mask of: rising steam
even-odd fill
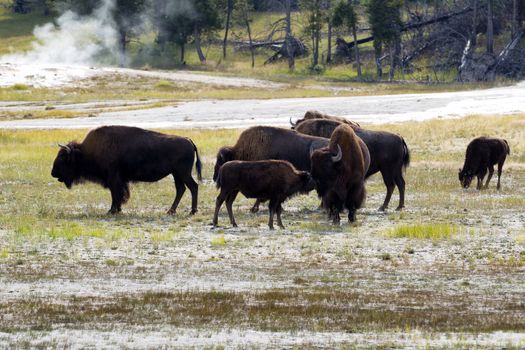
[[[13,54],[2,57],[1,61],[23,64],[90,64],[103,60],[122,62],[122,58],[118,48],[118,35],[115,23],[111,15],[115,5],[113,0],[103,0],[100,6],[89,16],[81,16],[71,11],[66,11],[56,20],[57,24],[50,23],[35,27],[34,34],[36,38],[31,51],[23,54]]]

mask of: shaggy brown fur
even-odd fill
[[[337,121],[335,122],[343,123],[347,124],[351,126],[355,126],[359,127],[360,125],[359,123],[346,119],[346,118],[328,115],[316,110],[310,110],[305,113],[305,114],[303,118],[298,120],[294,123],[290,120],[291,126],[292,124],[292,129],[293,129],[298,125],[303,122],[309,120],[317,120],[319,119]]]
[[[497,138],[479,137],[472,140],[467,147],[463,169],[459,169],[458,177],[463,187],[468,189],[474,176],[477,176],[477,190],[482,189],[483,180],[488,170],[489,174],[484,187],[487,188],[494,172],[494,165],[498,163],[498,175],[497,190],[501,188],[500,181],[503,166],[507,156],[510,154],[510,148],[506,140]]]
[[[385,131],[375,131],[367,130],[359,127],[351,126],[355,132],[366,144],[370,152],[371,162],[366,178],[380,171],[387,189],[387,193],[383,204],[378,210],[385,210],[388,206],[393,191],[396,185],[400,195],[399,204],[396,210],[401,210],[404,206],[405,181],[403,175],[405,168],[410,164],[410,152],[404,140],[401,136]],[[298,124],[295,130],[305,134],[323,137],[330,137],[332,133],[341,123],[331,120],[316,119],[312,120],[307,120]]]
[[[114,214],[121,211],[121,207],[129,198],[129,182],[155,182],[170,174],[174,177],[176,190],[176,197],[168,213],[174,214],[185,190],[185,185],[190,189],[192,196],[192,214],[197,211],[198,184],[193,180],[191,173],[196,154],[196,169],[200,181],[201,178],[201,164],[196,146],[189,138],[163,134],[134,127],[116,126],[105,126],[93,130],[89,132],[82,143],[71,142],[66,146],[62,146],[54,162],[51,175],[70,188],[75,184],[86,180],[98,183],[111,191],[112,201],[110,213]]]
[[[314,151],[311,157],[312,161],[312,177],[316,180],[318,193],[323,199],[323,204],[329,211],[334,223],[339,223],[340,219],[339,214],[345,206],[349,211],[348,218],[350,222],[355,221],[355,213],[363,204],[365,197],[365,175],[368,169],[370,159],[366,145],[357,136],[350,126],[342,124],[334,130],[328,147]],[[341,159],[337,161],[334,160],[339,150],[342,152]]]
[[[235,227],[237,226],[233,214],[232,205],[239,191],[247,198],[255,198],[261,201],[269,200],[269,228],[273,230],[273,219],[274,213],[277,213],[277,222],[279,227],[284,228],[281,220],[282,204],[286,199],[298,193],[307,193],[315,188],[315,184],[308,172],[296,170],[291,163],[281,160],[265,160],[261,161],[230,161],[224,164],[220,169],[217,179],[217,186],[221,191],[216,200],[216,206],[212,225],[216,226],[218,222],[218,215],[221,205],[225,200],[231,224]]]

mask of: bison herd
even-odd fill
[[[398,211],[404,207],[405,182],[403,174],[410,161],[410,152],[402,136],[388,132],[362,129],[359,124],[340,117],[329,116],[316,111],[308,111],[303,118],[292,124],[292,129],[264,126],[251,127],[241,133],[235,145],[222,147],[217,154],[213,177],[220,192],[217,198],[213,219],[213,226],[218,225],[218,216],[221,206],[225,201],[231,225],[237,226],[233,215],[232,204],[240,191],[245,197],[256,199],[252,212],[257,211],[260,202],[269,202],[269,227],[273,230],[273,219],[276,214],[278,227],[283,227],[281,217],[283,201],[297,194],[307,193],[315,189],[321,199],[321,204],[335,225],[340,222],[340,215],[346,208],[349,222],[355,221],[356,210],[363,205],[366,194],[365,185],[366,179],[377,172],[381,173],[386,189],[386,196],[379,210],[384,211],[388,206],[395,187],[399,190]],[[202,167],[197,148],[189,138],[163,134],[134,127],[116,126],[105,126],[90,131],[82,143],[72,142],[62,145],[54,162],[51,175],[70,188],[75,184],[86,180],[100,184],[111,191],[112,202],[109,213],[118,213],[130,197],[129,182],[155,182],[171,174],[175,182],[176,194],[168,213],[174,215],[187,186],[192,197],[191,215],[197,211],[198,185],[192,177],[193,163],[200,181]],[[463,167],[459,172],[459,179],[463,188],[468,188],[473,178],[477,177],[477,189],[481,189],[483,180],[488,170],[488,177],[485,184],[486,189],[494,171],[494,164],[498,164],[498,191],[503,164],[510,150],[507,140],[480,137],[471,141],[468,146]]]

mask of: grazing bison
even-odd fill
[[[282,128],[263,126],[254,126],[242,132],[234,146],[222,147],[218,152],[214,171],[213,180],[216,181],[220,169],[223,164],[232,160],[237,160],[252,161],[273,159],[282,160],[286,160],[299,170],[305,171],[310,170],[310,148],[315,149],[325,147],[328,143],[328,139],[324,138],[301,134],[295,131]],[[257,200],[252,209],[252,213],[258,211],[259,201]]]
[[[220,168],[216,181],[217,187],[221,190],[216,200],[216,206],[212,225],[216,226],[218,222],[218,215],[221,205],[225,200],[231,224],[235,227],[237,226],[233,214],[232,205],[239,191],[247,198],[255,198],[261,201],[269,200],[269,228],[273,230],[273,217],[276,212],[277,216],[277,222],[279,227],[284,228],[281,220],[282,204],[286,199],[298,193],[307,193],[315,188],[315,184],[308,172],[296,170],[290,162],[281,160],[263,160],[259,161],[230,161],[226,163]]]
[[[323,205],[328,209],[335,225],[341,221],[339,214],[345,206],[349,210],[348,217],[349,222],[355,221],[355,213],[363,204],[365,197],[365,178],[370,162],[370,156],[364,142],[358,137],[350,126],[342,124],[333,131],[329,146],[312,152],[311,157],[312,166],[311,171],[312,176],[316,182],[318,194],[323,200]]]
[[[292,121],[290,117],[290,124],[292,125],[292,129],[295,129],[296,126],[305,121],[310,120],[314,120],[319,119],[336,121],[336,122],[348,124],[348,125],[360,127],[360,125],[356,122],[346,119],[346,118],[328,115],[316,110],[310,110],[305,113],[305,114],[303,118],[298,120],[294,123]]]
[[[371,161],[370,166],[366,175],[367,178],[376,173],[381,172],[387,191],[384,202],[379,210],[384,211],[388,206],[394,189],[397,184],[399,192],[399,204],[396,210],[400,210],[404,207],[405,181],[403,176],[403,172],[410,162],[410,152],[404,140],[401,136],[385,131],[376,131],[366,130],[356,126],[352,126],[357,136],[361,138],[367,146],[370,153]],[[323,137],[330,137],[332,133],[341,123],[332,120],[320,119],[313,119],[298,123],[294,130],[305,134]]]
[[[100,184],[111,191],[112,203],[109,213],[115,214],[121,211],[121,207],[130,197],[129,182],[155,182],[171,174],[175,180],[176,194],[175,199],[168,213],[174,214],[187,186],[191,192],[192,198],[191,215],[197,211],[198,184],[194,180],[191,175],[193,163],[196,155],[196,168],[199,180],[201,179],[201,164],[195,144],[188,138],[163,134],[134,127],[118,126],[105,126],[90,131],[85,138],[82,143],[72,142],[61,146],[53,165],[51,175],[70,188],[75,184],[87,180]]]
[[[479,137],[472,140],[467,147],[463,169],[459,169],[458,177],[464,189],[469,187],[474,176],[477,176],[477,190],[482,189],[482,183],[488,169],[489,174],[485,184],[486,189],[494,173],[494,165],[498,163],[498,176],[497,189],[500,190],[500,179],[504,163],[508,154],[510,154],[510,148],[506,140],[502,139],[485,137]]]

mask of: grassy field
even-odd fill
[[[239,196],[233,208],[240,228],[230,229],[224,207],[221,212],[217,230],[210,226],[217,191],[211,180],[215,154],[220,146],[233,143],[241,130],[168,131],[193,138],[204,161],[204,180],[199,186],[199,212],[193,217],[188,216],[190,201],[186,193],[175,218],[165,214],[174,197],[173,181],[168,178],[154,184],[133,184],[130,202],[124,206],[122,215],[106,216],[110,201],[109,192],[93,184],[80,185],[69,191],[49,175],[57,149],[56,143],[84,137],[86,130],[0,131],[0,347],[99,346],[156,347],[147,341],[152,334],[175,347],[281,348],[297,346],[301,348],[370,348],[414,345],[423,348],[523,347],[525,326],[525,213],[525,115],[414,122],[370,127],[402,133],[412,152],[412,163],[406,173],[407,188],[406,211],[377,213],[386,191],[378,174],[367,181],[367,206],[358,212],[356,223],[334,227],[317,207],[319,202],[314,193],[285,202],[283,220],[286,230],[268,231],[266,209],[257,214],[248,213],[251,201]],[[462,190],[456,177],[469,139],[483,133],[507,138],[512,151],[503,172],[501,192],[496,191],[494,178],[488,191]],[[395,191],[390,207],[395,207],[398,199]]]

